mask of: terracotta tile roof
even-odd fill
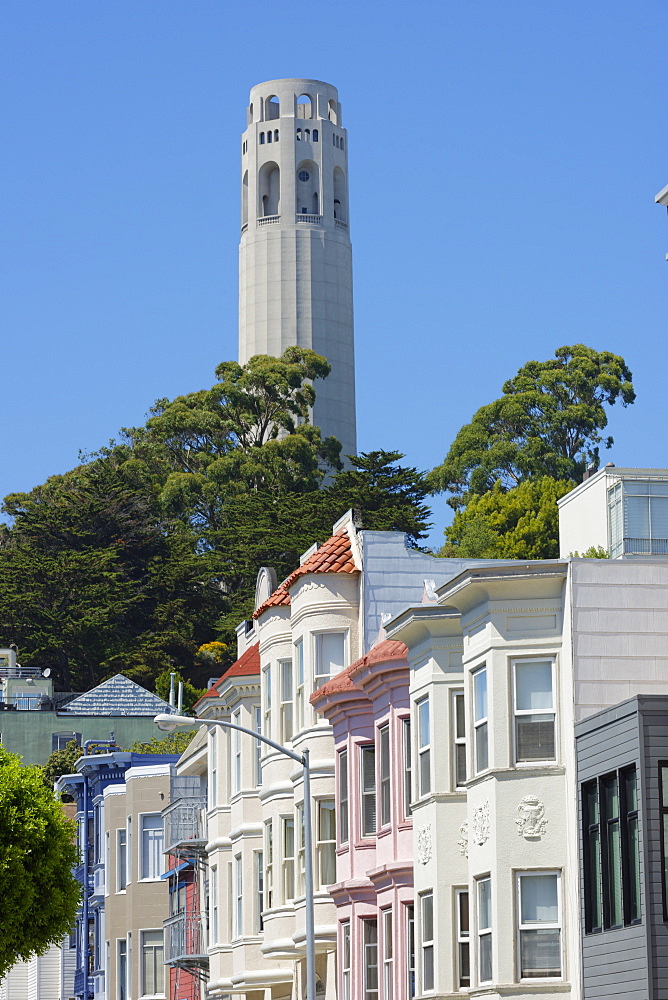
[[[322,698],[335,694],[351,691],[361,691],[355,684],[351,677],[352,667],[357,664],[353,664],[336,675],[324,684],[313,693],[310,700],[313,705]]]
[[[408,649],[406,645],[402,642],[397,640],[384,640],[371,648],[368,653],[355,662],[348,668],[353,676],[359,670],[366,666],[377,663],[389,662],[395,660],[405,660],[407,655]]]
[[[260,675],[260,664],[259,641],[248,648],[225,672],[216,684],[216,689],[227,677],[254,675]]]
[[[343,530],[332,536],[315,551],[305,562],[286,578],[273,593],[254,613],[253,617],[257,618],[266,610],[273,606],[290,604],[289,589],[300,576],[312,573],[329,573],[333,572],[352,573],[357,572],[353,557],[350,539],[347,531]]]

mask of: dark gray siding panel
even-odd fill
[[[582,860],[580,866],[580,883],[583,972],[583,1000],[600,1000],[607,997],[628,1000],[648,1000],[650,993],[648,970],[647,932],[645,923],[594,934],[584,934],[584,874]],[[624,705],[588,720],[576,729],[577,750],[578,788],[587,781],[627,765],[635,764],[639,772],[641,754],[637,702],[633,700]],[[579,822],[580,858],[583,859],[582,818],[581,794],[579,800]],[[641,869],[641,903],[643,915],[645,914],[645,900],[643,896],[644,871]],[[645,834],[641,808],[640,824],[641,840]]]
[[[652,974],[654,982],[654,997],[668,997],[668,926],[664,920],[662,882],[663,863],[661,845],[660,787],[659,762],[668,762],[668,699],[641,699],[641,715],[644,747],[643,760],[643,785],[647,835],[646,850],[648,869],[647,888],[651,951]]]

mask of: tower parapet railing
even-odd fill
[[[257,219],[258,226],[263,226],[280,223],[280,215],[274,215],[272,216],[262,216]]]
[[[308,214],[296,214],[296,222],[299,223],[315,224],[317,225],[321,224],[323,219],[322,215]]]

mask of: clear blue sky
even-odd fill
[[[580,342],[623,354],[634,373],[638,397],[634,407],[609,411],[615,448],[604,456],[619,465],[666,466],[666,324],[668,316],[668,218],[652,198],[668,181],[667,97],[668,6],[664,2],[577,0],[442,0],[398,5],[342,0],[335,4],[226,3],[221,0],[5,0],[0,11],[0,85],[3,98],[1,293],[3,404],[0,493],[25,490],[76,464],[78,450],[95,450],[125,426],[142,422],[152,400],[211,385],[216,363],[236,357],[239,140],[250,86],[275,77],[315,77],[337,85],[349,134],[351,219],[355,272],[359,450],[398,449],[422,469],[438,464],[459,427],[527,360],[547,358],[559,345]],[[439,527],[447,515],[441,498],[435,504]]]

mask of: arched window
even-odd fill
[[[280,171],[277,163],[270,161],[261,166],[258,179],[259,211],[260,216],[272,216],[280,214]]]
[[[270,143],[273,141],[273,137],[272,132],[270,129],[267,133],[267,142]]]
[[[297,118],[304,119],[312,119],[312,110],[313,106],[312,99],[309,94],[301,94],[297,99]]]
[[[313,142],[318,142],[319,140],[319,136],[318,129],[314,129],[313,132],[312,136]]]
[[[307,141],[310,141],[311,136],[310,129],[305,129],[305,133],[304,133],[306,142]]]
[[[333,142],[334,147],[336,144],[336,137],[334,133],[332,136]]]
[[[302,137],[302,130],[301,128],[297,128],[296,133],[296,139],[297,141],[301,141]]]
[[[338,134],[335,138],[335,143],[338,149],[340,146],[340,140]]]
[[[336,102],[333,100],[328,101],[328,117],[330,121],[334,124],[338,124],[338,119]]]
[[[344,141],[343,137],[341,137],[340,142],[340,147],[343,151],[344,147]]]
[[[246,226],[248,222],[248,171],[244,172],[242,186],[242,226]]]
[[[279,99],[274,95],[270,95],[265,103],[265,120],[272,120],[280,118],[280,104]]]
[[[248,110],[248,124],[251,124],[253,121],[254,110],[253,107],[253,103],[251,103]]]
[[[303,160],[297,165],[296,176],[296,208],[297,214],[310,214],[319,215],[319,167],[313,160]]]
[[[260,144],[264,144],[265,142],[265,134],[266,133],[262,132],[260,134]]]
[[[279,140],[279,131],[277,128],[274,132],[274,141],[278,142]]]
[[[340,167],[336,166],[333,173],[334,201],[334,217],[344,222],[347,222],[347,210],[346,181],[345,176]]]

